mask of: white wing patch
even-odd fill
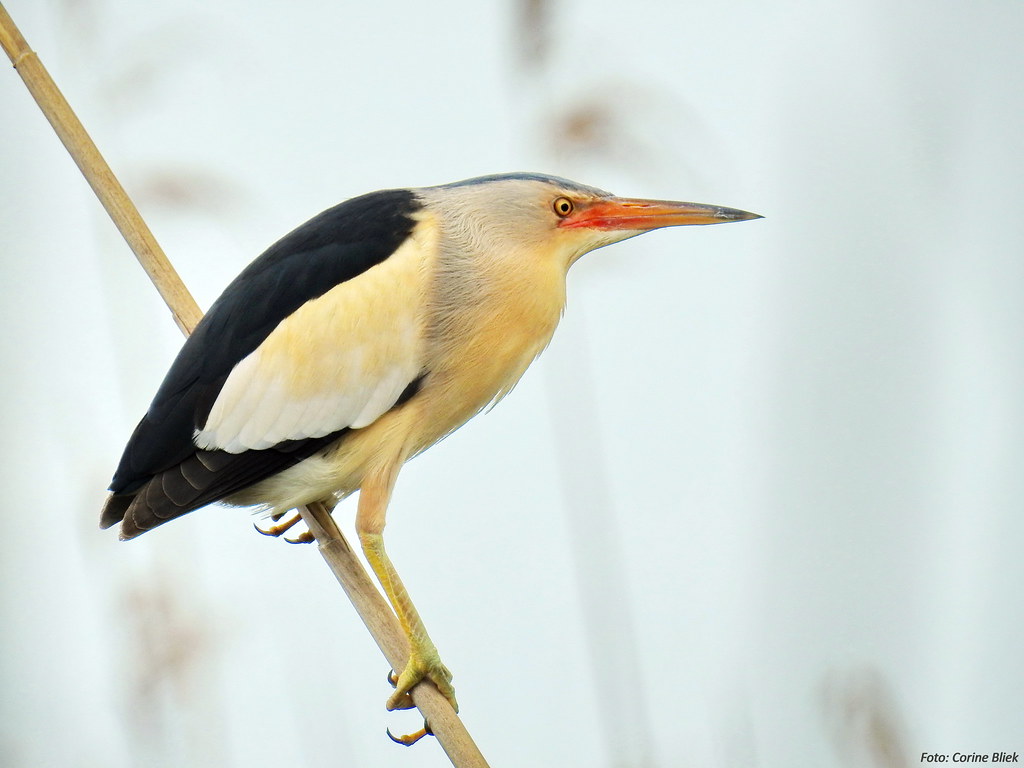
[[[224,450],[231,453],[265,449],[284,441],[323,436],[346,427],[366,427],[392,407],[405,388],[422,373],[425,287],[429,284],[438,231],[430,219],[421,220],[410,239],[385,261],[300,307],[273,330],[259,347],[233,367],[202,428],[193,439],[199,448]]]

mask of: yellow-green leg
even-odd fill
[[[386,509],[397,471],[383,477],[364,481],[360,493],[356,525],[363,551],[394,610],[410,646],[410,657],[404,669],[398,674],[394,692],[389,698],[386,705],[389,710],[412,708],[413,704],[408,692],[423,679],[429,679],[448,700],[454,709],[458,711],[451,673],[443,663],[403,583],[385,550],[382,534]]]
[[[410,657],[404,669],[398,674],[394,692],[388,700],[386,705],[389,710],[412,708],[413,704],[407,693],[424,678],[431,680],[457,712],[458,707],[452,682],[452,674],[443,663],[406,589],[385,550],[381,533],[360,533],[360,541],[367,559],[383,588],[398,618],[410,645]]]

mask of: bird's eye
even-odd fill
[[[574,210],[574,206],[571,200],[565,197],[558,197],[553,204],[553,209],[557,216],[564,218],[571,214]]]

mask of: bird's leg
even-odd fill
[[[409,660],[395,682],[395,691],[389,698],[386,705],[389,710],[409,708],[413,706],[408,692],[424,678],[431,680],[457,712],[458,707],[451,681],[452,675],[443,663],[396,570],[384,548],[382,532],[384,525],[386,508],[394,481],[394,475],[379,481],[364,481],[360,492],[356,525],[363,551],[395,612],[410,646]]]
[[[395,691],[387,702],[387,708],[391,710],[408,708],[413,705],[407,693],[424,678],[430,679],[458,712],[458,707],[451,681],[452,675],[442,662],[407,591],[384,548],[382,535],[378,533],[368,533],[360,531],[360,541],[364,552],[394,609],[410,645],[410,656],[405,668],[399,675],[395,683]]]

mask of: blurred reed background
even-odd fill
[[[756,225],[659,233],[589,256],[572,269],[568,312],[553,344],[509,399],[404,469],[389,518],[389,546],[456,681],[465,721],[494,766],[866,767],[918,765],[922,752],[1020,750],[1024,668],[1020,651],[1024,476],[1024,225],[1015,205],[1024,198],[1023,7],[1019,3],[745,2],[722,4],[548,0],[371,4],[8,0],[5,5],[59,83],[203,307],[265,246],[322,208],[369,189],[439,183],[498,170],[543,170],[625,194],[720,203],[765,214]],[[399,749],[383,733],[419,727],[414,715],[384,713],[386,666],[315,552],[259,537],[242,511],[204,510],[127,545],[96,527],[99,505],[121,449],[181,342],[176,327],[12,71],[0,80],[0,247],[5,459],[9,525],[0,550],[0,762],[5,766],[446,766],[435,744]],[[341,505],[338,520],[351,533],[352,505]]]

